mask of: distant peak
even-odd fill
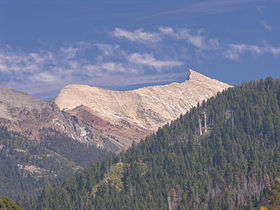
[[[208,78],[208,77],[197,72],[191,69],[189,69],[188,73],[187,80],[191,80],[201,78]]]

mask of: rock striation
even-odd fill
[[[59,109],[67,112],[104,134],[108,135],[117,140],[117,146],[121,148],[128,148],[133,141],[138,142],[149,134],[165,124],[177,118],[188,111],[193,107],[205,100],[230,87],[229,85],[203,75],[190,69],[187,78],[184,82],[180,83],[175,82],[167,85],[151,86],[129,91],[115,91],[84,85],[69,85],[63,88],[55,99],[55,103],[58,105]]]

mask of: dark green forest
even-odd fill
[[[137,145],[133,145],[129,150],[116,156],[110,156],[103,161],[93,164],[88,168],[79,172],[61,184],[47,185],[34,196],[25,195],[18,199],[18,203],[26,209],[112,209],[193,209],[222,209],[226,210],[231,209],[258,209],[260,205],[265,205],[265,198],[276,177],[280,175],[280,80],[267,79],[244,84],[238,87],[231,88],[192,109],[189,113],[161,128],[155,133]]]
[[[0,210],[22,210],[22,208],[20,207],[11,200],[5,197],[1,196],[0,197]]]
[[[0,195],[2,195],[14,198],[24,192],[30,192],[47,184],[59,181],[63,181],[68,177],[89,164],[89,162],[95,161],[99,161],[108,155],[108,153],[93,146],[89,146],[81,144],[70,138],[64,135],[51,130],[45,130],[41,140],[39,141],[27,139],[18,133],[9,131],[4,127],[0,127]]]

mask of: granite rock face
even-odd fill
[[[8,128],[9,130],[17,132],[32,140],[40,140],[43,135],[47,132],[54,131],[64,134],[81,143],[86,144],[96,145],[97,147],[107,149],[115,152],[120,151],[114,142],[115,140],[109,136],[103,134],[99,131],[89,126],[83,122],[67,113],[60,110],[57,105],[53,102],[42,101],[26,94],[26,93],[4,87],[0,87],[0,125]]]
[[[113,91],[95,87],[91,87],[86,85],[69,85],[63,88],[55,99],[55,103],[58,105],[59,109],[77,117],[79,119],[102,133],[117,139],[116,144],[121,150],[129,147],[133,141],[138,142],[146,136],[168,122],[177,118],[182,114],[184,114],[199,103],[230,87],[230,85],[221,82],[207,77],[190,69],[187,78],[183,83],[173,83],[165,85],[151,86],[129,91]]]

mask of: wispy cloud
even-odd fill
[[[101,51],[104,56],[112,56],[117,49],[119,49],[119,45],[111,45],[102,43],[98,43],[94,45]]]
[[[172,68],[180,66],[183,63],[180,61],[169,59],[165,56],[166,59],[160,59],[152,53],[137,53],[129,52],[123,49],[118,45],[113,45],[102,43],[82,43],[80,42],[72,46],[61,47],[55,50],[42,50],[35,52],[26,52],[10,48],[0,49],[0,81],[2,85],[27,91],[32,94],[42,93],[48,91],[54,91],[59,89],[68,84],[77,83],[95,85],[95,82],[105,78],[121,75],[125,75],[125,77],[132,77],[136,75],[140,78],[140,76],[144,77],[148,70],[147,68],[151,68],[157,72],[165,73],[170,71]],[[113,80],[109,84],[115,86]]]
[[[261,46],[257,45],[239,44],[230,44],[228,49],[225,54],[225,57],[232,60],[237,60],[239,59],[241,54],[249,53],[255,55],[255,56],[259,55],[268,54],[273,54],[271,55],[276,56],[280,55],[280,48],[277,48],[269,45]]]
[[[165,41],[165,38],[169,37],[170,38],[177,40],[181,40],[201,50],[206,50],[215,49],[219,47],[219,41],[216,39],[212,38],[208,38],[203,34],[203,30],[200,29],[198,30],[183,28],[179,28],[175,29],[171,27],[161,26],[162,27],[158,27],[158,31],[149,32],[142,29],[138,29],[134,31],[130,31],[123,29],[119,28],[115,28],[115,30],[111,33],[116,37],[121,38],[125,38],[130,41],[137,42],[141,42],[146,44],[150,44],[152,42],[156,42]]]
[[[166,35],[174,34],[174,31],[172,27],[160,26],[162,27],[158,27],[158,30],[163,34],[168,34]]]
[[[183,63],[179,61],[173,60],[157,60],[152,54],[148,54],[132,53],[134,54],[129,55],[128,59],[131,63],[143,65],[151,67],[158,69],[167,68],[171,68],[173,67],[182,65]]]
[[[159,27],[159,31],[166,35],[178,40],[184,40],[188,43],[201,50],[207,50],[216,49],[219,47],[219,43],[218,39],[211,38],[207,38],[204,34],[203,36],[203,30],[192,30],[184,28],[176,29],[174,29],[170,27]]]
[[[58,62],[59,61],[54,61],[55,56],[51,53],[50,52],[32,53],[13,52],[11,51],[1,51],[0,54],[0,72],[3,73],[17,74],[22,73],[32,73],[36,72],[44,66],[44,65],[49,64],[51,65]]]
[[[159,82],[161,75],[165,75],[164,81],[172,81],[170,74],[174,78],[192,65],[202,62],[206,59],[214,59],[221,58],[236,61],[244,55],[250,54],[254,56],[261,56],[266,54],[274,56],[280,56],[280,48],[267,44],[249,44],[243,43],[233,44],[226,43],[222,40],[211,36],[203,29],[179,28],[167,26],[161,26],[152,31],[147,31],[140,29],[129,31],[125,29],[117,28],[113,29],[111,33],[114,37],[111,41],[104,43],[85,42],[83,41],[51,50],[47,49],[28,52],[10,47],[0,48],[0,81],[2,85],[23,90],[34,94],[57,90],[68,84],[77,83],[106,87],[111,86],[121,86],[122,82],[127,79],[126,84],[145,84],[144,80]],[[138,44],[132,46],[127,44],[127,42],[137,42]]]
[[[138,29],[134,31],[128,31],[124,29],[119,28],[115,28],[115,29],[112,33],[113,36],[119,38],[123,38],[127,39],[131,41],[142,42],[156,42],[160,40],[160,38],[157,34],[148,32],[146,32],[142,29]]]
[[[249,4],[249,3],[253,3],[265,1],[266,0],[217,0],[214,0],[210,1],[206,1],[189,4],[185,5],[185,7],[181,5],[181,8],[177,9],[170,10],[162,12],[157,15],[174,15],[179,14],[177,15],[184,13],[184,17],[190,17],[190,18],[202,16],[211,15],[219,13],[224,13],[235,10],[241,9],[243,5],[245,6]]]
[[[36,74],[31,77],[31,81],[32,80],[40,82],[49,83],[57,82],[58,80],[58,78],[54,75],[48,72],[41,72],[37,74]]]
[[[104,61],[104,55],[111,56],[115,56],[113,51],[118,49],[108,45],[97,44],[96,46],[100,49],[102,48],[102,52],[97,55],[102,56],[102,59],[98,58],[92,60],[79,57],[82,55],[78,52],[83,50],[75,47],[65,47],[61,48],[56,51],[43,51],[27,53],[15,50],[4,51],[0,51],[0,73],[7,78],[5,80],[31,81],[49,83],[54,83],[62,81],[71,82],[87,76],[97,76],[107,74],[125,72],[130,72],[130,68],[125,64],[118,62],[112,62]]]
[[[187,70],[183,71],[185,72],[176,73],[170,72],[172,73],[168,72],[167,73],[163,72],[160,74],[155,74],[137,75],[137,77],[136,77],[132,75],[109,75],[103,78],[96,78],[92,81],[95,85],[100,86],[104,86],[104,83],[109,84],[111,88],[117,88],[131,86],[136,86],[140,84],[143,85],[147,84],[160,83],[166,83],[172,81],[185,80],[187,77]]]
[[[267,23],[263,20],[261,22],[260,20],[260,25],[267,30],[271,32],[272,31],[272,27]]]

